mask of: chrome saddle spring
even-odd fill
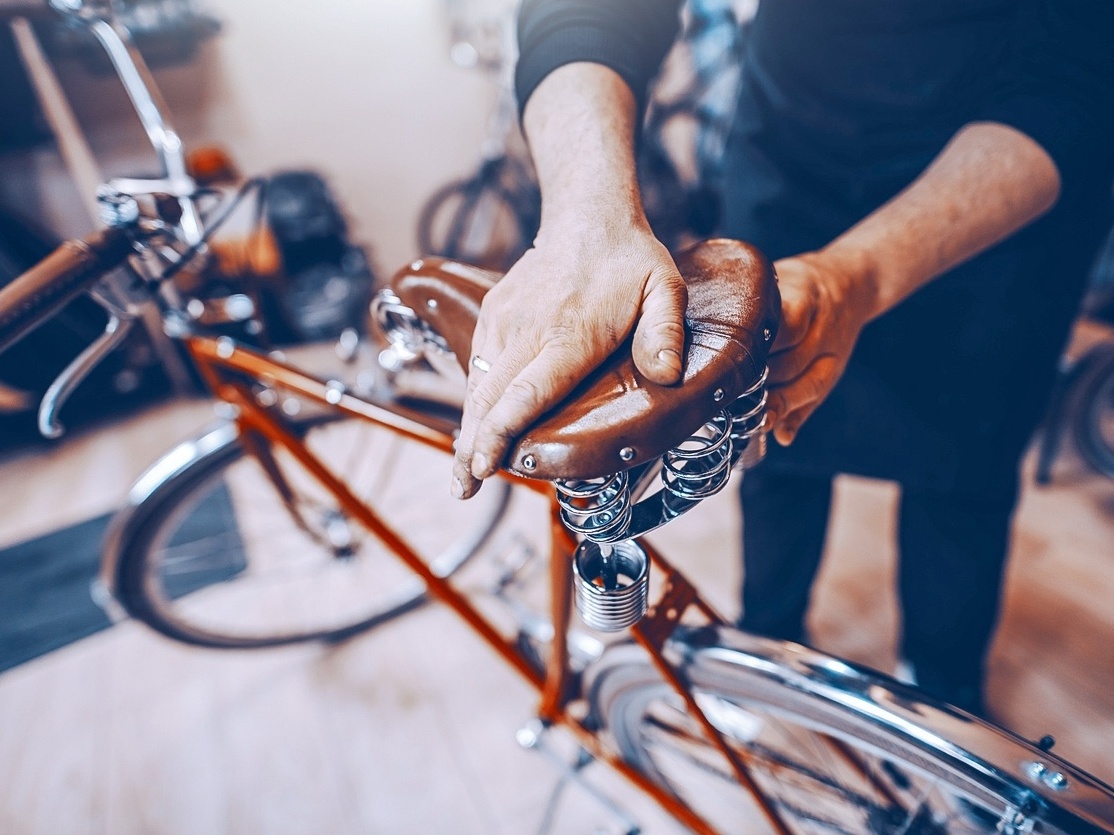
[[[589,627],[606,632],[618,631],[637,623],[645,614],[648,608],[649,582],[649,558],[645,551],[632,539],[605,545],[585,539],[578,547],[573,558],[575,598],[577,609],[582,619]]]
[[[664,453],[662,460],[662,477],[665,489],[680,499],[692,501],[709,497],[723,488],[729,478],[732,459],[732,416],[725,410],[704,424],[685,441]]]
[[[629,532],[632,516],[632,506],[629,477],[625,470],[602,478],[559,480],[555,482],[557,500],[561,508],[562,520],[570,530],[596,542],[613,542],[625,538]]]
[[[583,621],[592,628],[607,632],[621,630],[636,623],[647,611],[649,587],[649,560],[644,550],[629,538],[633,511],[630,480],[627,470],[602,478],[578,480],[559,480],[554,484],[563,522],[570,530],[585,537],[576,550],[573,558],[575,603]]]
[[[731,435],[735,450],[740,453],[737,465],[746,471],[764,460],[767,449],[766,409],[768,400],[766,385],[768,370],[767,366],[756,384],[737,398],[730,406],[731,420]]]

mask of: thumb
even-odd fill
[[[634,363],[640,372],[654,382],[664,385],[674,384],[682,378],[685,334],[684,329],[684,313],[687,301],[687,294],[684,280],[675,269],[655,271],[648,280],[645,288],[640,319],[635,329],[632,348]]]

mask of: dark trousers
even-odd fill
[[[902,490],[898,524],[898,592],[902,615],[901,656],[913,664],[920,686],[930,693],[966,709],[982,712],[983,668],[997,618],[1016,487],[1012,494],[993,501],[963,496]],[[742,484],[744,567],[742,629],[778,638],[807,643],[804,624],[811,586],[819,566],[829,515],[832,485],[831,478],[793,475],[762,467],[747,473]]]

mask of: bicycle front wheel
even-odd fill
[[[666,647],[667,658],[680,666],[702,710],[745,765],[784,832],[855,835],[942,835],[946,833],[1114,833],[1114,791],[1058,758],[969,715],[928,700],[898,682],[797,645],[764,639],[723,628],[681,631]],[[610,733],[623,758],[699,814],[715,831],[752,833],[778,831],[761,811],[754,795],[742,788],[726,759],[708,740],[675,691],[665,684],[640,648],[625,644],[607,652],[589,676],[588,689],[594,718]]]
[[[114,562],[115,592],[128,613],[174,639],[211,647],[262,647],[315,639],[342,639],[405,612],[426,599],[426,585],[354,518],[284,450],[267,447],[263,456],[254,455],[234,424],[224,424],[173,451],[138,482],[133,506],[122,514],[109,537],[109,560]],[[507,507],[511,486],[497,478],[471,502],[457,502],[448,495],[450,456],[366,421],[338,418],[303,422],[295,427],[308,449],[405,540],[439,576],[448,577],[484,546]]]

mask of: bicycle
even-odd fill
[[[481,151],[480,165],[473,174],[442,186],[430,196],[421,209],[417,225],[417,243],[420,252],[447,257],[501,271],[508,269],[531,245],[540,223],[540,193],[529,165],[515,145],[517,119],[513,73],[516,50],[512,16],[505,14],[498,19],[498,39],[489,30],[476,33],[479,46],[470,45],[467,29],[454,15],[454,56],[465,56],[459,60],[495,73],[498,81],[498,93]]]
[[[672,249],[714,235],[720,224],[722,162],[741,81],[746,22],[753,16],[755,4],[738,0],[690,0],[684,5],[681,32],[652,90],[638,150],[638,173],[643,202],[656,236]]]
[[[1106,336],[1077,357],[1063,359],[1045,420],[1039,450],[1036,479],[1042,485],[1052,481],[1052,469],[1064,434],[1069,432],[1079,454],[1095,472],[1114,478],[1114,344]],[[1083,301],[1081,315],[1094,326],[1108,330],[1114,322],[1114,235],[1112,232],[1101,250],[1090,278],[1090,288]]]
[[[396,468],[372,467],[382,496],[412,510],[434,497],[412,456],[450,457],[455,423],[448,396],[434,402],[398,394],[381,374],[349,382],[313,375],[288,359],[215,336],[183,310],[168,281],[203,253],[226,210],[196,213],[202,235],[190,241],[169,201],[126,192],[116,182],[99,193],[109,229],[65,245],[0,293],[0,351],[48,317],[73,295],[88,290],[119,319],[153,295],[169,329],[227,413],[220,426],[171,452],[139,481],[116,524],[103,578],[131,613],[175,638],[211,646],[254,646],[312,638],[340,639],[415,604],[427,592],[454,610],[475,633],[540,693],[538,720],[520,734],[523,744],[545,750],[551,728],[566,728],[581,748],[564,775],[580,782],[585,761],[605,761],[694,832],[765,826],[774,832],[919,833],[957,832],[1056,833],[1114,832],[1114,790],[1051,753],[1049,738],[1034,745],[879,674],[804,647],[733,630],[670,561],[640,537],[694,508],[764,454],[764,356],[776,329],[779,306],[771,267],[757,251],[738,241],[708,241],[678,257],[689,284],[690,343],[683,386],[657,389],[638,380],[628,353],[618,352],[564,404],[520,438],[480,514],[472,504],[457,505],[476,526],[460,541],[441,517],[423,527],[357,492],[360,474],[346,468],[355,452],[372,446],[353,442],[350,432],[374,432],[396,455]],[[378,362],[460,385],[479,303],[496,276],[459,262],[430,258],[403,267],[376,300],[375,317],[386,337]],[[454,583],[454,571],[476,552],[502,513],[500,482],[547,497],[549,505],[549,617],[538,615],[513,593],[522,564],[513,560],[502,569],[494,596],[507,605],[496,614]],[[373,539],[421,580],[368,603],[360,579],[381,586],[394,582],[363,563]],[[195,566],[183,554],[198,529],[207,534],[215,524],[238,545],[236,559],[216,561],[209,541]],[[288,574],[310,550],[318,552],[327,575],[316,594]],[[250,519],[269,491],[279,515]],[[173,202],[194,200],[191,184],[182,179]],[[572,627],[573,598],[591,633]],[[450,539],[448,561],[425,538]],[[629,833],[638,829],[628,815],[612,808]],[[361,357],[360,345],[347,343],[344,356]]]

